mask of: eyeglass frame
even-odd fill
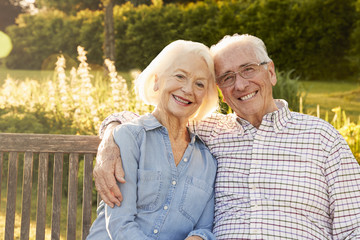
[[[264,62],[258,63],[249,63],[245,65],[240,66],[236,72],[230,71],[232,72],[228,72],[220,76],[216,77],[216,83],[217,83],[219,87],[229,87],[233,85],[235,83],[236,79],[236,74],[240,74],[238,75],[245,79],[250,79],[254,77],[258,71],[256,71],[255,75],[250,77],[244,77],[241,73],[241,71],[245,68],[249,66],[254,65],[258,67],[262,66],[263,65],[270,63],[265,61]],[[229,75],[234,77],[233,80],[228,83],[224,85],[224,83],[222,84],[220,84],[220,79],[225,77]],[[261,68],[256,68],[259,69]]]

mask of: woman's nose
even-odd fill
[[[191,94],[193,91],[193,87],[191,82],[189,81],[183,85],[182,90],[185,94]]]

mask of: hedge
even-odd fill
[[[135,68],[144,68],[160,51],[167,44],[177,39],[184,39],[202,42],[209,46],[217,42],[226,34],[247,33],[255,35],[263,39],[267,46],[270,56],[274,61],[278,69],[285,71],[295,70],[295,74],[304,79],[312,79],[341,78],[353,75],[357,72],[356,65],[359,61],[360,45],[357,40],[360,34],[359,11],[356,7],[357,0],[265,0],[243,1],[226,0],[221,1],[207,0],[185,5],[173,4],[141,5],[136,7],[130,3],[114,7],[114,20],[116,39],[116,67],[120,70],[127,70]],[[63,53],[72,58],[76,59],[76,47],[81,44],[88,52],[89,62],[100,65],[103,63],[103,12],[86,10],[80,12],[75,16],[68,16],[59,11],[48,10],[35,15],[22,15],[17,19],[18,25],[7,27],[7,32],[13,40],[14,50],[6,60],[8,68],[34,69],[40,69],[44,61],[53,54]]]

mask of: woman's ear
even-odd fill
[[[159,90],[159,83],[160,85],[159,81],[158,76],[159,75],[155,74],[154,79],[154,85],[153,89],[155,92]]]

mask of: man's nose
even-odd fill
[[[248,85],[249,87],[249,83],[248,79],[246,79],[240,76],[238,72],[235,77],[234,89],[235,88],[237,90],[244,90]]]

